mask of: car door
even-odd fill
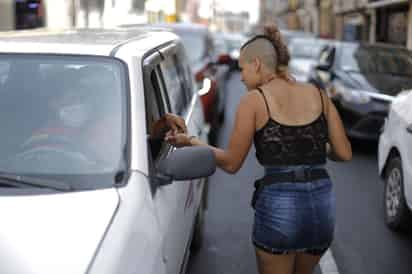
[[[412,204],[412,93],[410,92],[405,100],[402,104],[402,108],[399,109],[399,113],[402,123],[399,129],[401,138],[401,145],[400,149],[403,155],[402,160],[404,176],[405,194],[408,205],[411,206]]]
[[[165,157],[171,152],[172,148],[161,139],[154,139],[150,137],[150,132],[147,132],[149,139],[148,143],[149,149],[149,161],[151,185],[154,204],[160,228],[162,241],[163,262],[166,264],[166,273],[171,274],[179,273],[183,258],[185,249],[185,237],[184,224],[182,221],[184,217],[181,209],[184,205],[184,198],[185,190],[189,185],[179,182],[175,182],[171,184],[163,185],[156,180],[156,166],[161,158]],[[160,63],[149,64],[145,66],[145,91],[147,128],[150,129],[152,124],[170,110],[167,94],[162,89],[162,84],[160,67]],[[159,62],[161,59],[154,58]]]
[[[162,77],[163,89],[167,94],[169,99],[170,111],[175,114],[182,116],[186,122],[189,134],[205,139],[205,133],[203,129],[205,125],[199,97],[195,96],[193,89],[193,81],[191,81],[190,70],[187,64],[183,48],[180,44],[174,44],[160,51],[165,58],[160,65]],[[203,180],[198,179],[190,181],[182,182],[177,182],[182,192],[184,203],[179,204],[182,215],[181,223],[184,225],[184,242],[188,245],[193,224],[199,202],[200,182]]]

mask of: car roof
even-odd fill
[[[151,25],[153,26],[158,26],[166,28],[179,29],[184,30],[203,31],[208,31],[208,27],[204,25],[200,24],[183,22],[179,22],[181,23],[159,23]]]
[[[337,40],[332,40],[319,38],[313,37],[298,37],[291,39],[290,43],[292,44],[297,43],[303,43],[318,44],[322,45],[331,44],[331,45],[335,43],[336,41]]]
[[[375,43],[361,42],[343,41],[331,40],[332,41],[331,45],[333,45],[337,47],[354,46],[359,46],[363,47],[376,48],[396,49],[404,50],[409,51],[406,47],[399,45],[390,44],[384,43],[378,43],[380,42]]]
[[[290,36],[303,37],[316,37],[315,33],[309,32],[298,30],[292,30],[284,29],[280,29],[281,34],[284,35]]]
[[[203,25],[199,24],[191,23],[157,23],[149,26],[162,28],[165,30],[169,30],[178,34],[183,34],[181,33],[190,34],[197,34],[203,36],[211,35],[211,33],[207,27]]]
[[[149,49],[158,45],[177,38],[176,34],[157,28],[139,27],[133,28],[95,29],[80,29],[50,30],[44,29],[25,31],[20,31],[0,32],[0,53],[42,53],[96,55],[108,56],[112,55],[113,50],[126,43],[134,41],[142,41],[145,46]]]

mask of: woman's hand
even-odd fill
[[[178,147],[191,146],[191,141],[194,137],[195,136],[190,136],[185,133],[175,133],[177,132],[170,130],[172,131],[168,131],[165,137],[165,141],[174,146]]]

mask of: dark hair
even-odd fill
[[[274,46],[278,55],[277,57],[278,59],[278,66],[283,66],[287,67],[290,60],[290,56],[288,48],[284,41],[280,32],[280,31],[276,25],[272,24],[270,25],[266,25],[264,26],[264,30],[263,32],[265,36],[267,36]]]

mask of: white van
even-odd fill
[[[84,30],[15,32],[0,34],[0,209],[0,274],[24,274],[75,274],[80,273],[101,274],[110,273],[173,274],[184,273],[192,239],[200,245],[203,189],[206,178],[217,168],[213,154],[208,148],[189,148],[175,149],[151,134],[151,125],[167,113],[174,113],[184,117],[190,134],[208,140],[201,104],[180,39],[172,33],[145,28],[130,30]],[[209,87],[205,86],[201,93],[205,93]]]

